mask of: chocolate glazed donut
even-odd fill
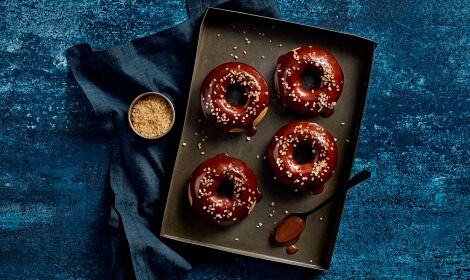
[[[325,129],[316,123],[305,121],[294,121],[281,128],[274,136],[270,144],[268,152],[268,162],[276,178],[283,184],[294,189],[305,190],[312,190],[316,193],[320,193],[323,189],[323,185],[331,176],[336,167],[338,155],[336,143],[333,136]],[[299,152],[304,157],[299,159]]]
[[[229,156],[225,154],[220,154],[203,162],[195,169],[191,176],[188,190],[189,200],[192,207],[195,212],[204,219],[219,225],[225,226],[229,226],[240,221],[250,214],[257,202],[261,200],[261,196],[256,178],[254,174],[247,164],[240,160]]]
[[[219,65],[215,68],[205,77],[200,92],[202,109],[206,119],[213,123],[219,128],[225,131],[232,132],[240,132],[245,131],[247,135],[251,136],[255,134],[257,125],[265,115],[267,111],[269,103],[269,96],[267,83],[260,73],[250,66],[246,64],[238,62],[230,62]],[[232,104],[228,102],[228,94],[233,90],[243,93],[243,97],[240,104]]]
[[[277,94],[283,106],[294,112],[305,115],[311,116],[320,115],[323,117],[330,117],[334,112],[334,107],[342,92],[344,82],[344,78],[342,70],[338,62],[333,55],[325,50],[311,46],[306,46],[295,49],[279,57],[274,79]],[[309,77],[315,80],[311,86],[304,87],[303,82],[305,77]]]

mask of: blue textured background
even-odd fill
[[[317,274],[307,270],[233,255],[211,252],[187,275],[187,279],[228,278],[289,278],[409,277],[416,278],[443,277],[470,278],[469,132],[470,64],[470,2],[462,0],[440,1],[373,1],[361,0],[335,1],[281,0],[281,10],[286,19],[364,36],[379,43],[355,166],[355,170],[370,168],[374,174],[373,180],[351,193],[346,204],[331,271]],[[99,50],[170,27],[186,19],[183,0],[151,1],[110,1],[88,0],[75,4],[70,1],[51,0],[33,1],[0,0],[0,279],[101,279],[109,276],[111,261],[108,228],[106,224],[108,206],[104,188],[107,148],[104,136],[99,130],[90,105],[68,73],[63,51],[69,46],[87,41]]]

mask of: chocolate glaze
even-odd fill
[[[343,73],[339,63],[332,54],[325,50],[311,46],[305,46],[290,51],[279,57],[274,79],[277,94],[283,106],[294,112],[310,116],[319,115],[323,117],[328,117],[332,115],[334,111],[334,107],[342,92],[344,81]],[[312,89],[307,89],[302,86],[303,75],[308,71],[320,76],[320,85]]]
[[[258,183],[254,174],[247,164],[240,160],[229,156],[225,154],[220,154],[201,163],[194,171],[191,176],[189,186],[189,197],[192,207],[196,213],[204,219],[219,225],[228,226],[236,223],[245,218],[256,204],[262,197],[258,187]],[[221,194],[219,188],[224,183],[232,184],[232,189],[230,195],[225,194]]]
[[[262,75],[254,68],[246,64],[238,62],[229,62],[220,65],[213,69],[204,79],[200,92],[202,109],[206,119],[224,131],[244,131],[251,130],[246,135],[257,133],[252,129],[256,125],[255,120],[258,122],[257,118],[269,104],[269,99],[268,86]],[[246,98],[245,103],[238,106],[230,104],[227,100],[227,92],[230,86],[236,86],[245,94]]]
[[[270,144],[268,151],[268,162],[275,176],[283,185],[297,189],[304,190],[311,190],[315,193],[320,193],[323,189],[323,185],[331,176],[336,167],[338,155],[336,143],[333,136],[325,129],[316,123],[305,121],[294,121],[281,128],[274,136]],[[314,153],[314,158],[305,163],[300,163],[295,160],[294,155],[294,150],[299,143],[305,143],[312,146]]]

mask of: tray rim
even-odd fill
[[[346,193],[339,201],[337,218],[333,229],[334,233],[330,238],[332,241],[329,246],[326,259],[323,266],[295,261],[252,252],[213,244],[180,237],[169,234],[164,231],[163,223],[166,218],[169,205],[168,200],[170,189],[168,189],[162,221],[159,234],[161,237],[185,243],[226,252],[255,258],[280,263],[322,271],[328,271],[331,265],[338,234],[346,197]],[[371,45],[371,59],[368,66],[367,79],[367,83],[363,97],[363,107],[358,118],[360,120],[358,125],[354,132],[354,139],[355,144],[352,159],[351,166],[348,178],[350,177],[353,170],[354,159],[356,155],[361,126],[364,117],[367,99],[370,87],[370,80],[372,73],[374,63],[375,53],[379,43],[367,38],[345,32],[341,32],[329,29],[296,22],[243,12],[213,7],[208,7],[205,12],[200,23],[198,35],[197,46],[195,54],[193,70],[191,79],[190,90],[194,81],[197,59],[201,49],[201,35],[203,31],[205,22],[210,13],[216,11],[254,17],[287,24],[300,26],[337,34],[344,36],[353,37],[366,43]],[[182,131],[185,129],[188,117],[189,101],[185,109],[185,114]],[[173,168],[169,184],[170,187],[175,172],[175,169]],[[178,151],[182,143],[182,138],[180,134],[180,139],[178,143]],[[188,91],[188,100],[190,94]]]

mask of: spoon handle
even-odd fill
[[[337,191],[317,206],[314,208],[306,212],[302,213],[302,216],[306,217],[322,208],[334,200],[345,194],[346,192],[352,188],[365,180],[366,180],[371,177],[371,172],[368,170],[362,170],[345,183],[344,188],[341,189]]]

